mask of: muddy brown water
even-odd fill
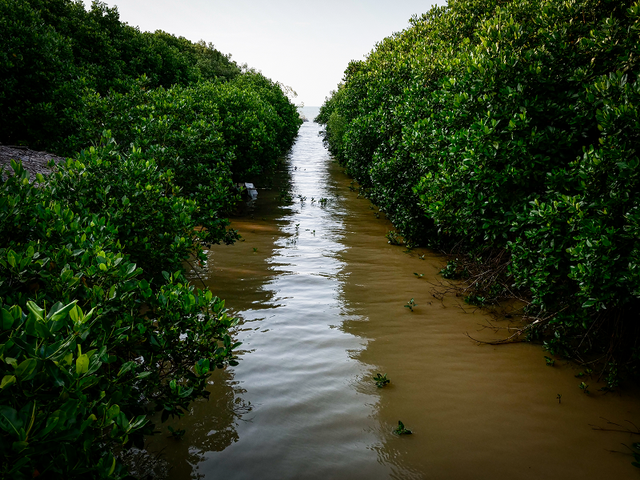
[[[283,186],[260,190],[258,199],[245,215],[232,221],[244,239],[232,246],[212,247],[208,271],[192,272],[193,283],[205,283],[242,322],[234,335],[242,342],[239,366],[215,372],[210,381],[211,399],[194,403],[187,417],[167,424],[187,430],[179,442],[162,434],[149,441],[149,450],[168,464],[170,479],[543,479],[640,479],[640,470],[633,467],[626,446],[640,440],[640,435],[594,430],[593,426],[619,430],[640,425],[639,393],[631,390],[602,394],[596,379],[578,379],[579,368],[558,358],[554,367],[547,367],[541,346],[526,344],[495,346],[475,344],[465,333],[490,341],[504,335],[482,327],[496,321],[487,313],[471,308],[452,292],[439,300],[433,296],[434,286],[444,281],[438,274],[446,260],[431,251],[388,245],[385,235],[393,226],[371,204],[349,188],[350,180],[322,147],[318,124],[305,122],[281,177],[290,184],[291,203],[282,201]],[[392,383],[378,389],[371,377],[385,372]],[[391,432],[401,420],[414,434],[401,437]],[[590,396],[577,387],[584,380],[589,384]],[[404,306],[413,297],[416,307],[411,311]]]

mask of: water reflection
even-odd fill
[[[278,292],[270,287],[270,281],[277,273],[273,270],[279,266],[273,259],[278,242],[289,237],[283,230],[292,209],[276,210],[275,206],[281,203],[278,197],[290,188],[291,179],[286,166],[273,177],[263,179],[262,185],[269,186],[260,190],[260,202],[249,201],[243,205],[233,226],[241,231],[243,238],[236,246],[214,246],[208,253],[208,265],[203,268],[194,266],[189,273],[189,280],[199,287],[209,288],[225,301],[230,314],[241,318],[242,322],[235,333],[244,344],[238,352],[241,358],[251,350],[247,340],[254,330],[265,332],[270,330],[261,325],[261,321],[273,315],[265,316],[265,311],[277,308],[279,304]],[[245,398],[246,390],[235,377],[235,369],[229,368],[216,371],[210,377],[208,389],[210,393],[209,399],[201,399],[193,403],[187,415],[160,425],[163,433],[148,439],[147,450],[160,460],[154,463],[162,465],[153,472],[153,478],[187,479],[207,477],[206,469],[201,468],[215,452],[220,452],[239,441],[238,425],[253,422],[252,403]],[[176,430],[183,429],[187,432],[180,441],[168,436],[167,425]],[[143,469],[139,473],[151,472],[151,468]]]
[[[341,256],[344,218],[347,212],[331,171],[332,165],[318,137],[318,125],[306,122],[289,159],[284,186],[275,184],[268,190],[261,190],[253,210],[234,220],[232,226],[240,231],[244,241],[232,245],[211,248],[209,271],[199,273],[203,280],[216,294],[225,299],[231,311],[242,319],[237,335],[245,352],[238,367],[223,372],[226,378],[214,378],[211,401],[196,404],[190,416],[179,424],[194,430],[171,455],[186,457],[171,473],[170,478],[214,478],[222,476],[235,479],[328,478],[387,478],[390,470],[376,461],[376,452],[370,447],[375,441],[375,422],[372,418],[372,405],[376,403],[377,392],[355,389],[367,372],[354,358],[367,342],[339,329],[342,307],[339,297],[342,289],[344,265]],[[239,398],[246,412],[238,414],[232,408]]]
[[[140,465],[142,458],[133,461],[134,464],[138,463],[135,473],[141,478],[171,478],[205,478],[193,468],[204,460],[209,452],[222,451],[238,440],[237,426],[239,422],[244,421],[250,416],[251,406],[242,396],[244,391],[233,378],[231,372],[224,370],[216,370],[211,377],[208,389],[211,393],[209,400],[201,399],[191,404],[189,412],[182,419],[170,420],[163,424],[157,423],[161,433],[149,439],[146,446],[151,455],[147,455],[146,465]],[[177,430],[184,429],[185,433],[182,439],[176,440],[171,437],[168,426]]]

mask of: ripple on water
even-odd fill
[[[574,366],[558,361],[555,368],[546,368],[540,346],[519,344],[500,347],[474,345],[464,332],[490,339],[496,335],[482,327],[491,317],[465,306],[454,294],[437,301],[429,285],[443,280],[437,274],[445,261],[426,249],[405,254],[405,248],[388,245],[383,235],[393,227],[369,208],[369,202],[348,189],[350,182],[323,149],[316,124],[305,123],[289,156],[287,173],[295,202],[283,206],[261,192],[252,217],[232,220],[245,239],[232,246],[215,246],[209,253],[210,263],[205,282],[243,322],[235,336],[243,342],[240,366],[213,373],[210,402],[195,402],[189,415],[176,424],[188,430],[182,442],[154,438],[154,445],[173,466],[170,478],[285,479],[541,479],[635,478],[630,459],[607,450],[623,451],[619,443],[631,440],[625,435],[592,431],[590,424],[602,424],[601,416],[622,423],[628,420],[640,424],[637,394],[585,395],[577,388]],[[392,383],[378,390],[370,377],[376,372],[387,373]],[[401,419],[415,434],[403,438],[390,433]],[[412,297],[418,305],[412,313],[403,305]],[[326,197],[325,206],[316,201]],[[425,273],[420,280],[413,273]]]

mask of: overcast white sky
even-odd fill
[[[446,5],[446,0],[367,0],[223,0],[104,0],[109,7],[117,6],[121,20],[144,31],[161,30],[196,41],[202,39],[215,45],[222,53],[232,53],[232,59],[241,64],[246,63],[271,79],[292,87],[299,94],[296,103],[304,102],[305,106],[320,106],[329,92],[337,86],[349,61],[353,59],[361,59],[372,50],[376,43],[395,32],[405,29],[411,16],[427,12],[433,4]],[[83,0],[89,6],[92,0]]]

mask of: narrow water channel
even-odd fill
[[[617,430],[640,425],[640,395],[630,391],[602,394],[595,379],[575,377],[581,370],[560,359],[550,368],[539,345],[518,344],[501,346],[477,345],[464,334],[489,340],[501,335],[486,327],[493,318],[464,304],[454,293],[434,297],[434,287],[444,280],[437,274],[445,260],[432,252],[389,245],[384,234],[393,227],[366,199],[358,198],[347,177],[322,146],[317,123],[304,123],[279,181],[284,183],[262,191],[245,216],[232,220],[244,239],[232,246],[215,246],[209,253],[209,270],[193,276],[193,282],[204,282],[242,322],[235,336],[242,342],[239,366],[214,373],[209,401],[197,401],[184,419],[168,423],[187,432],[180,441],[162,435],[150,441],[149,450],[160,453],[170,466],[170,479],[544,479],[640,479],[640,469],[633,468],[627,446],[640,439],[640,435],[594,430],[593,426]],[[378,389],[371,377],[385,372],[392,383]],[[410,435],[394,435],[399,419],[414,432]],[[582,380],[591,385],[589,396],[577,387]],[[416,306],[412,311],[404,306],[413,297]]]

